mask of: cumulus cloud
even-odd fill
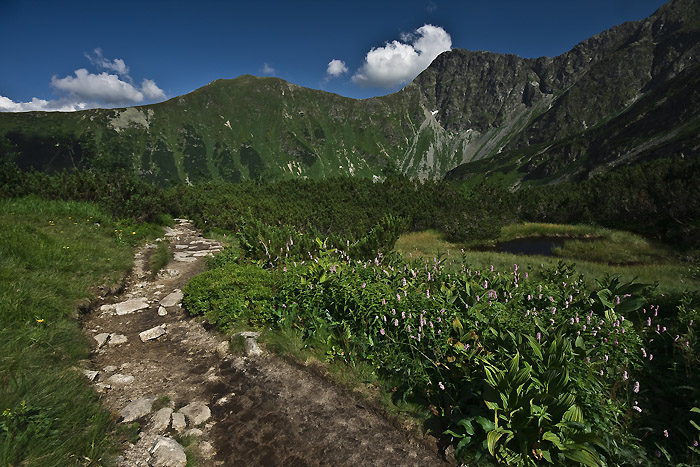
[[[98,67],[114,71],[118,74],[130,80],[129,72],[129,68],[122,59],[115,59],[111,61],[105,58],[101,49],[97,48],[93,50],[93,55],[85,54],[92,64]]]
[[[134,83],[129,73],[129,68],[122,59],[107,60],[103,55],[101,49],[95,49],[92,55],[86,55],[96,67],[110,70],[114,72],[91,73],[85,68],[75,70],[74,74],[61,78],[53,76],[49,85],[62,96],[55,100],[47,100],[34,98],[29,102],[15,102],[7,97],[0,96],[0,111],[4,112],[43,111],[74,111],[90,108],[124,106],[139,104],[145,101],[157,101],[166,99],[166,94],[153,80],[143,79],[140,87]]]
[[[344,61],[336,59],[332,59],[328,64],[327,70],[327,74],[331,77],[337,77],[349,71]]]
[[[262,70],[263,74],[270,75],[271,75],[275,73],[275,69],[269,64],[264,62]]]
[[[352,77],[353,82],[364,87],[381,87],[388,88],[398,85],[408,83],[427,67],[440,53],[450,50],[452,44],[450,35],[441,27],[426,24],[411,34],[401,34],[401,41],[394,40],[382,47],[372,48],[366,55],[364,64]]]
[[[145,96],[149,100],[156,100],[165,99],[166,95],[164,91],[158,87],[154,81],[148,79],[144,79],[142,83],[141,90]]]
[[[118,75],[110,74],[103,72],[99,74],[94,74],[90,73],[85,69],[79,69],[74,72],[76,76],[67,76],[63,78],[52,77],[51,82],[51,86],[60,91],[65,92],[79,100],[93,101],[116,105],[135,103],[139,103],[143,101],[144,97],[143,93],[132,85],[120,79]]]

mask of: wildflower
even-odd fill
[[[380,333],[381,335],[385,335],[385,331],[382,327],[382,329],[380,329]]]
[[[663,432],[664,437],[668,438],[669,437],[669,433],[667,429],[666,428]]]
[[[640,389],[640,385],[639,381],[636,381],[634,386],[633,391],[635,393],[639,393]]]
[[[395,327],[398,327],[399,324],[398,319],[395,319],[394,322]],[[409,330],[410,332],[410,328],[409,326]]]
[[[36,319],[37,323],[44,323],[45,320],[43,319]]]
[[[642,409],[637,405],[636,404],[638,404],[638,401],[635,401],[635,406],[634,404],[631,408],[640,413],[642,412]]]
[[[445,387],[442,382],[439,382],[438,385],[439,386],[441,390],[445,390]]]
[[[628,379],[628,372],[625,370],[622,377],[622,380],[625,381]]]

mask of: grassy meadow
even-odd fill
[[[89,345],[81,330],[77,309],[98,295],[100,286],[111,287],[118,284],[131,267],[133,259],[132,245],[152,233],[153,227],[117,224],[100,208],[93,204],[67,201],[48,201],[34,198],[0,200],[0,350],[0,465],[58,466],[104,464],[113,448],[109,436],[113,427],[110,415],[103,410],[94,391],[80,370],[89,356]]]

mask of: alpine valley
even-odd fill
[[[217,80],[188,94],[158,104],[117,109],[95,109],[69,113],[37,112],[0,114],[0,153],[22,168],[53,172],[66,168],[127,169],[162,184],[208,180],[235,182],[248,179],[319,178],[348,175],[377,179],[394,172],[421,179],[480,180],[487,176],[511,186],[581,180],[614,167],[666,157],[696,157],[700,143],[700,5],[697,0],[673,0],[643,21],[624,23],[578,44],[571,51],[554,58],[523,59],[517,56],[455,49],[442,54],[408,86],[394,94],[360,101],[298,86],[276,78],[263,78],[246,75],[230,80]]]

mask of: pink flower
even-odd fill
[[[385,331],[382,327],[382,329],[380,329],[380,333],[381,335],[385,335]]]
[[[445,390],[445,387],[442,382],[439,382],[438,385],[439,386],[441,390]]]

